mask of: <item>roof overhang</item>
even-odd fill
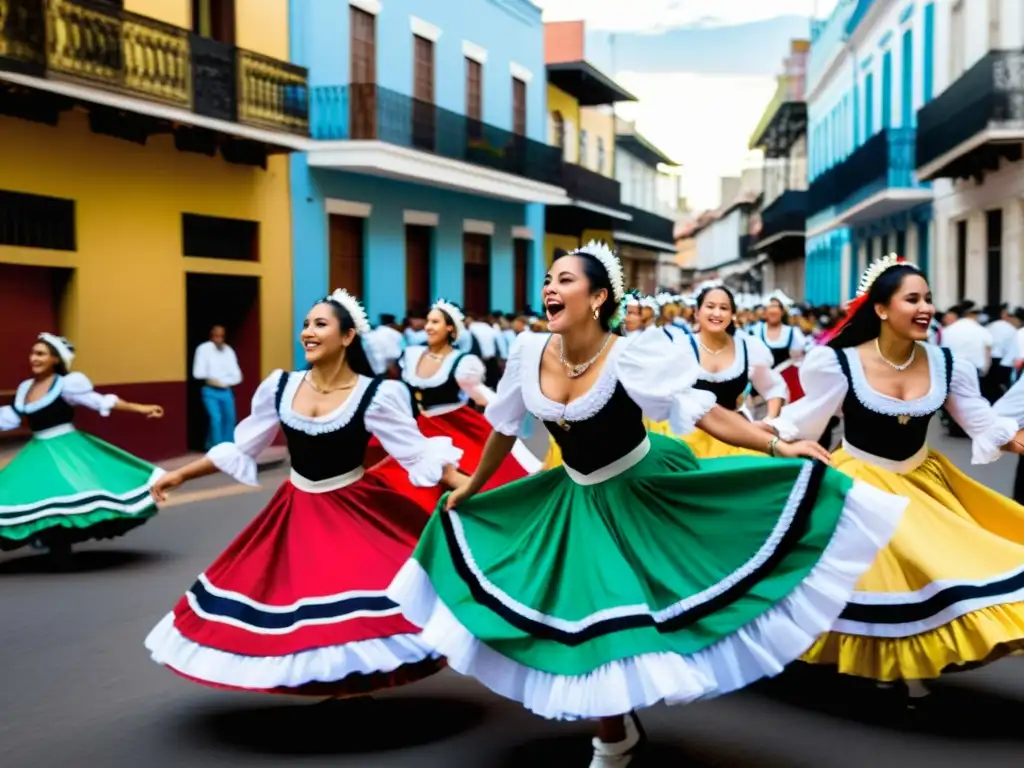
[[[666,242],[648,238],[625,231],[613,230],[612,235],[614,242],[621,242],[633,245],[659,253],[670,253],[674,254],[678,252],[677,246],[673,243]]]
[[[838,213],[834,218],[807,231],[804,236],[809,239],[837,228],[854,226],[880,218],[893,215],[934,200],[933,190],[926,188],[890,188],[881,191],[865,200]]]
[[[542,203],[548,205],[567,205],[572,203],[562,188],[527,178],[405,147],[374,140],[343,140],[339,141],[314,141],[308,151],[308,166],[316,168],[354,172],[390,178],[509,201],[523,203]]]
[[[641,135],[636,133],[622,133],[616,135],[616,146],[640,159],[649,165],[655,167],[660,164],[675,167],[679,165]]]
[[[582,60],[573,62],[554,63],[546,65],[548,82],[575,98],[580,106],[589,106],[610,105],[617,102],[638,101],[636,97],[588,62]]]

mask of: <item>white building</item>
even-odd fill
[[[637,131],[634,123],[616,117],[616,150],[615,177],[621,184],[621,208],[633,218],[628,222],[621,222],[612,234],[621,256],[627,285],[652,294],[661,288],[676,289],[680,282],[680,268],[676,259],[677,249],[673,233],[675,224],[681,213],[680,179],[677,164]]]
[[[932,68],[936,98],[918,113],[917,174],[922,180],[934,180],[936,245],[932,287],[938,306],[945,307],[967,298],[990,306],[1004,301],[1024,305],[1024,163],[1021,158],[1024,141],[1024,2],[1020,0],[934,0],[935,47]]]
[[[697,227],[691,235],[696,243],[696,251],[694,283],[715,279],[721,280],[735,290],[742,292],[761,292],[760,271],[753,269],[757,260],[750,250],[753,240],[751,232],[752,218],[756,208],[756,198],[737,201]]]

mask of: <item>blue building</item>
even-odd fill
[[[363,298],[373,321],[385,312],[401,317],[441,296],[479,312],[520,310],[538,295],[543,274],[544,205],[568,202],[561,184],[561,150],[548,145],[543,25],[540,10],[527,0],[294,0],[290,3],[292,60],[310,70],[311,151],[295,156],[291,168],[295,317],[299,323],[310,304],[334,287],[345,287]]]
[[[920,265],[927,273],[933,242],[932,185],[918,181],[915,171],[916,120],[918,110],[932,99],[935,25],[935,2],[919,0],[840,0],[829,19],[812,24],[812,44],[807,73],[809,190],[806,232],[806,299],[811,302],[836,304],[854,295],[860,274],[870,261],[894,251]]]

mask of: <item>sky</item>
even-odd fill
[[[640,99],[639,103],[619,105],[618,112],[626,119],[636,119],[638,130],[683,166],[683,191],[696,211],[718,207],[721,176],[738,175],[743,168],[757,162],[757,154],[748,151],[748,142],[776,88],[776,79],[759,74],[653,73],[618,71],[609,73]],[[675,27],[726,27],[771,19],[781,16],[827,17],[838,0],[532,0],[544,10],[544,21],[584,19],[588,30],[612,30],[618,32],[655,33]],[[763,55],[780,69],[787,48],[772,45],[765,48]]]

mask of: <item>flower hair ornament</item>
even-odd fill
[[[366,312],[358,300],[345,289],[337,289],[325,299],[340,306],[348,313],[352,320],[356,331],[359,336],[364,336],[370,332],[371,328]]]
[[[456,341],[464,335],[466,331],[464,314],[458,307],[442,298],[440,298],[432,305],[431,310],[437,310],[448,316],[455,328],[454,335]]]
[[[75,355],[74,346],[68,339],[44,331],[37,336],[37,340],[45,343],[52,347],[61,359],[66,368],[70,369],[72,365]]]
[[[871,289],[874,284],[885,272],[894,267],[903,265],[918,269],[915,265],[894,253],[890,253],[869,265],[863,274],[859,283],[856,297],[846,305],[846,317],[831,331],[823,336],[820,343],[825,345],[838,336],[854,317],[866,304]]]

